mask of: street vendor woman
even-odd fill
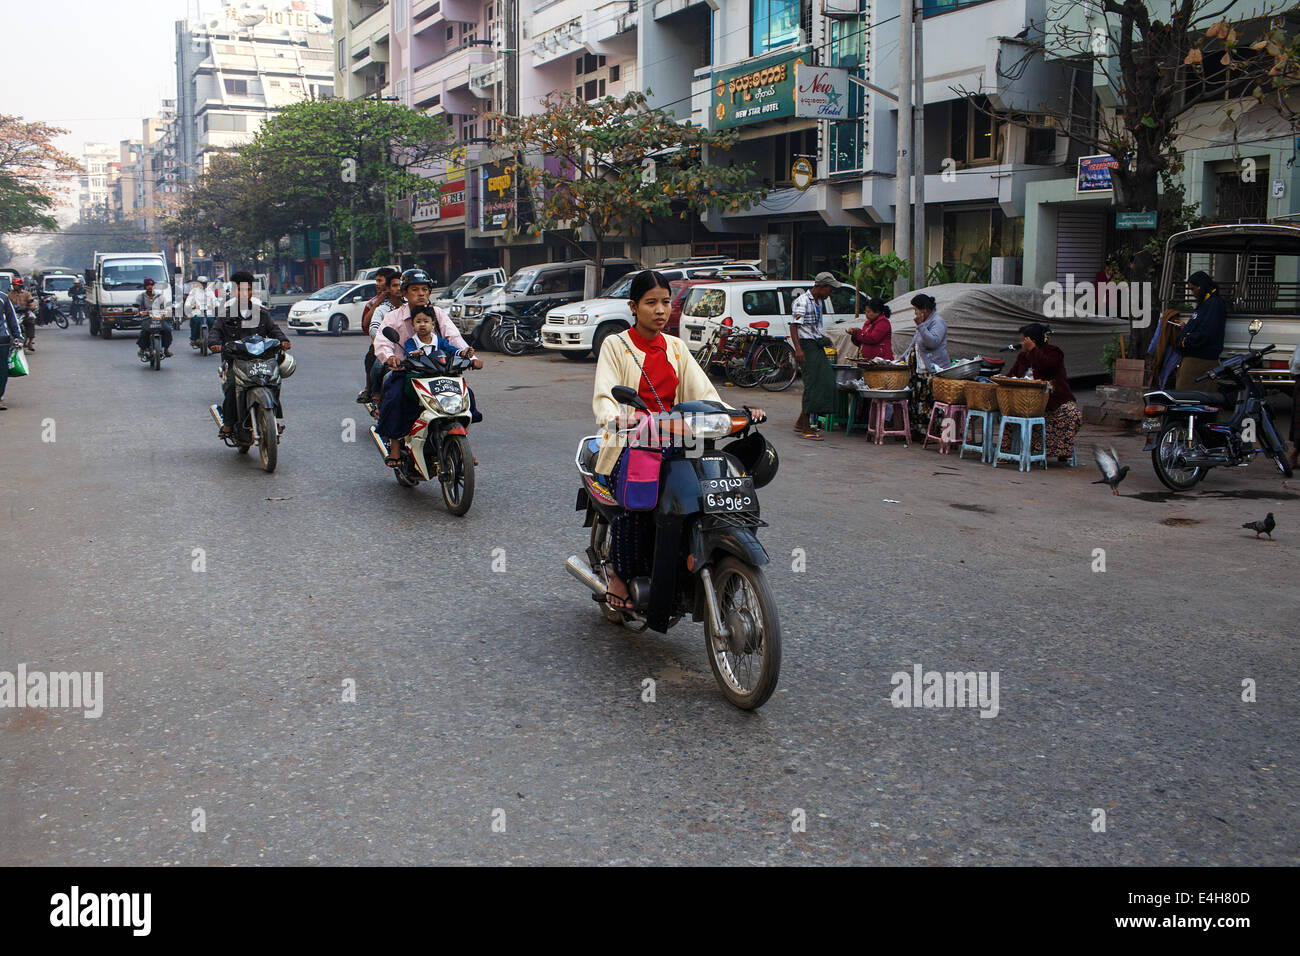
[[[1055,455],[1060,462],[1070,462],[1074,453],[1075,438],[1083,423],[1082,415],[1068,383],[1063,352],[1058,347],[1045,343],[1049,328],[1041,323],[1031,323],[1018,329],[1022,339],[1022,349],[1016,361],[1007,374],[1012,377],[1024,377],[1031,369],[1033,379],[1052,383],[1045,414],[1046,455]],[[1041,443],[1035,434],[1032,451],[1037,454]],[[1008,433],[1003,445],[1008,444],[1012,436]]]
[[[951,364],[947,349],[948,326],[937,310],[937,303],[933,297],[920,292],[911,299],[916,329],[909,349],[916,355],[918,372],[929,373],[947,367]]]
[[[880,358],[892,361],[893,355],[891,338],[892,330],[890,321],[891,309],[879,298],[870,298],[864,306],[865,322],[861,329],[850,332],[850,338],[861,350],[860,358],[865,361]]]
[[[830,344],[823,334],[824,305],[833,289],[841,285],[830,272],[821,272],[815,276],[812,287],[795,299],[793,306],[793,320],[790,325],[790,339],[803,379],[803,394],[800,414],[793,429],[805,439],[822,440],[821,435],[811,423],[811,416],[832,414],[835,395],[835,373],[824,349]]]

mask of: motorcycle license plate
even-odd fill
[[[1158,418],[1144,418],[1141,427],[1141,431],[1146,432],[1151,432],[1159,430],[1162,421]]]
[[[728,477],[701,479],[701,490],[704,514],[709,514],[754,512],[758,510],[756,492],[752,477]]]

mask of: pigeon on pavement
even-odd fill
[[[1272,540],[1271,532],[1276,526],[1273,513],[1271,512],[1261,521],[1248,522],[1242,525],[1243,528],[1254,531],[1256,539],[1258,538],[1260,533],[1266,534],[1269,540]]]
[[[1094,484],[1105,484],[1110,487],[1114,495],[1118,495],[1118,485],[1126,476],[1130,469],[1127,465],[1121,467],[1113,447],[1111,447],[1108,453],[1098,448],[1094,448],[1094,455],[1098,468],[1103,476],[1101,480],[1092,482]]]

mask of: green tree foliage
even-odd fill
[[[749,207],[761,200],[766,190],[752,185],[755,178],[751,166],[732,166],[702,161],[704,150],[724,152],[738,140],[736,132],[716,132],[677,120],[667,111],[650,108],[646,96],[639,91],[589,102],[577,100],[570,94],[549,94],[536,114],[518,117],[494,115],[500,126],[493,143],[507,152],[536,161],[517,163],[519,178],[529,186],[533,199],[533,220],[526,228],[534,234],[561,229],[575,244],[584,226],[594,240],[597,267],[603,263],[605,242],[611,237],[632,234],[643,220]],[[544,168],[541,157],[559,161],[559,170]],[[642,165],[647,158],[654,161],[654,176],[647,175]]]
[[[41,123],[27,123],[17,116],[0,114],[0,234],[35,228],[54,230],[59,227],[51,213],[72,175],[82,171],[81,165],[70,156],[54,148],[52,139],[68,131]]]

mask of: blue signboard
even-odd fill
[[[1118,167],[1118,163],[1111,155],[1100,155],[1080,157],[1078,161],[1078,169],[1076,187],[1076,193],[1081,194],[1111,191],[1113,187],[1111,180],[1111,170]]]

